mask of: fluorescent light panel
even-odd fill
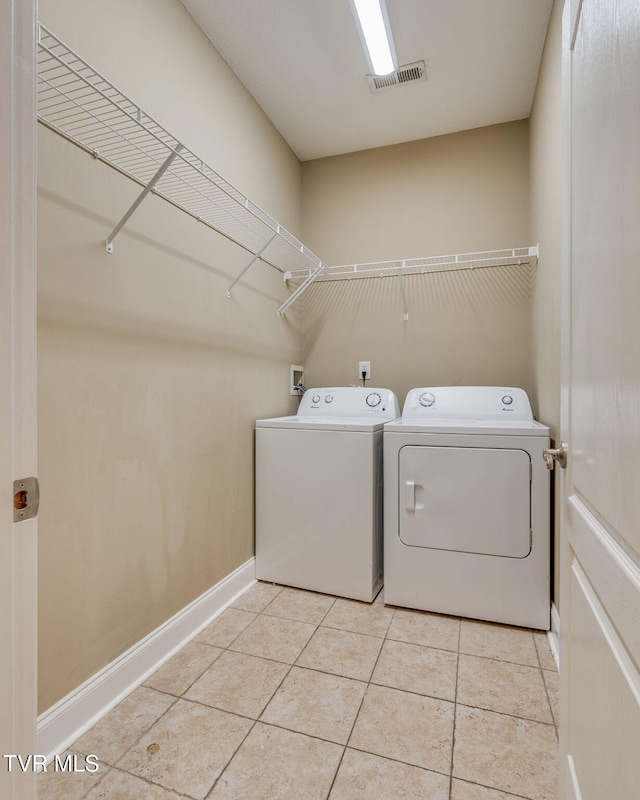
[[[397,60],[389,23],[385,0],[350,0],[351,5],[370,70],[374,75],[385,75],[397,69]]]

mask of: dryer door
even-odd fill
[[[404,446],[399,454],[399,537],[404,544],[411,546],[524,559],[531,551],[531,486],[529,453],[519,449],[462,448],[429,446]]]

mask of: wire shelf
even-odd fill
[[[508,249],[400,260],[344,265],[328,267],[315,279],[319,282],[324,281],[369,278],[376,277],[398,277],[398,275],[406,275],[496,267],[534,265],[538,256],[538,246]],[[284,280],[298,281],[307,279],[313,271],[308,269],[286,271]]]
[[[253,257],[227,290],[227,295],[255,261],[259,259],[282,271],[284,279],[297,287],[277,311],[280,316],[316,281],[324,281],[380,277],[399,278],[405,320],[408,316],[406,295],[401,280],[405,275],[516,265],[535,265],[538,253],[538,246],[432,257],[327,267],[312,251],[177,139],[44,26],[38,24],[38,73],[37,93],[39,122],[142,186],[144,190],[106,240],[107,250],[111,253],[115,237],[148,193],[152,192],[250,252]]]
[[[312,272],[325,269],[320,259],[288,231],[178,140],[45,27],[38,25],[38,78],[37,93],[39,122],[226,237],[282,272],[307,268]]]

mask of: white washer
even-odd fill
[[[545,630],[550,624],[549,476],[542,453],[549,445],[549,429],[534,420],[526,393],[522,389],[498,387],[439,387],[413,389],[406,398],[401,419],[387,424],[384,431],[385,602],[394,605]]]
[[[256,424],[256,578],[263,580],[369,602],[374,599],[382,584],[382,436],[384,423],[399,416],[399,405],[394,393],[386,389],[354,387],[331,387],[308,390],[303,396],[296,416],[258,420]]]

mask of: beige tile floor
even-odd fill
[[[45,772],[38,777],[40,800],[300,800],[556,800],[557,767],[557,674],[546,636],[538,632],[385,606],[381,596],[371,605],[258,582],[69,749],[80,757],[95,753],[101,766],[97,773]]]

